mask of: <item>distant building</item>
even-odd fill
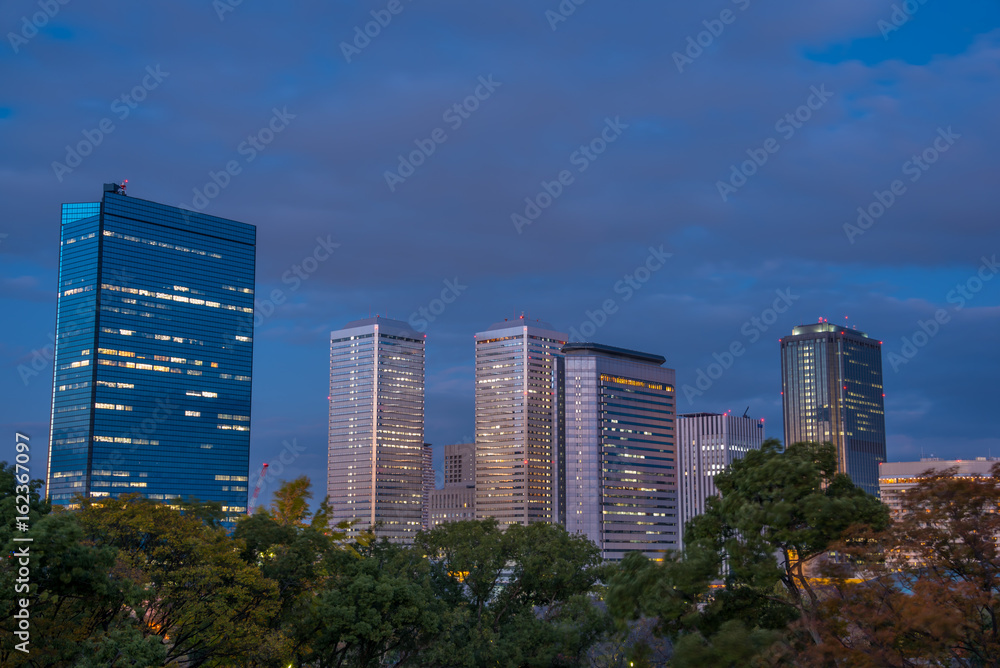
[[[565,454],[561,457],[565,489],[565,528],[588,537],[600,548],[603,559],[620,560],[629,552],[638,551],[653,559],[662,559],[667,551],[679,549],[678,484],[677,480],[675,370],[663,367],[665,357],[592,343],[569,343],[563,347],[565,400]]]
[[[422,505],[421,528],[426,530],[430,528],[430,496],[435,487],[435,473],[433,467],[433,450],[431,444],[425,442],[423,450],[423,465]]]
[[[187,497],[221,503],[227,525],[247,512],[250,434],[256,228],[252,225],[126,196],[121,187],[106,183],[101,202],[64,204],[62,210],[51,423],[46,492],[53,505],[73,505],[75,494],[98,499],[136,492],[152,500],[173,501]]]
[[[328,460],[328,492],[335,522],[357,519],[356,530],[376,527],[377,534],[401,542],[410,542],[422,526],[424,487],[424,336],[403,322],[380,317],[374,317],[350,323],[330,334],[330,382]]]
[[[907,491],[916,486],[928,470],[941,471],[951,468],[957,468],[956,477],[981,478],[990,478],[992,466],[1000,462],[1000,458],[979,457],[974,460],[941,460],[937,458],[923,458],[919,461],[901,462],[886,462],[881,465],[879,475],[879,484],[881,492],[881,500],[889,507],[891,514],[895,517],[902,515]]]
[[[781,339],[784,431],[786,445],[806,441],[833,443],[837,450],[839,471],[847,474],[858,487],[875,496],[879,494],[879,465],[886,460],[886,448],[881,343],[863,332],[825,322],[795,327],[791,335]]]
[[[741,459],[751,450],[760,449],[764,440],[764,420],[726,414],[705,413],[681,414],[678,419],[679,496],[680,526],[682,531],[688,520],[705,512],[706,499],[718,494],[714,479],[715,475],[729,468],[734,461]]]
[[[430,494],[430,529],[445,522],[475,519],[476,490],[475,485],[475,443],[448,445],[444,446],[444,488],[432,490]]]
[[[475,336],[476,513],[479,518],[495,517],[501,525],[559,521],[557,467],[558,444],[561,437],[557,379],[557,368],[567,336],[545,323],[522,319],[499,322]]]

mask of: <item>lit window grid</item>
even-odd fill
[[[641,390],[599,380],[601,373],[673,386],[675,376],[672,370],[656,366],[592,356],[571,356],[566,359],[565,379],[566,425],[565,467],[566,489],[566,525],[568,530],[588,536],[601,548],[603,558],[618,561],[631,551],[640,551],[652,558],[662,558],[666,551],[678,548],[677,484],[676,451],[674,431],[675,397],[674,393]],[[621,431],[626,424],[629,432]]]
[[[556,398],[556,362],[566,338],[565,334],[544,332],[532,327],[517,326],[507,330],[477,334],[476,351],[476,457],[477,517],[495,517],[502,524],[556,521],[557,512],[555,462],[558,433]]]
[[[207,237],[186,222],[178,210],[138,200],[121,203],[122,195],[106,197],[104,218],[81,219],[63,226],[59,290],[86,285],[111,285],[162,293],[185,283],[189,290],[239,301],[242,310],[202,316],[188,304],[172,303],[153,308],[116,309],[114,295],[110,295],[93,290],[59,298],[57,313],[57,358],[69,359],[85,345],[94,350],[128,350],[130,359],[149,359],[151,369],[155,358],[178,359],[194,356],[190,341],[199,341],[196,355],[208,361],[198,376],[186,373],[157,373],[151,370],[93,365],[86,373],[57,371],[53,404],[52,472],[73,468],[86,458],[99,469],[108,461],[149,478],[141,489],[151,498],[193,495],[206,500],[221,500],[230,508],[246,507],[246,493],[234,494],[215,483],[210,471],[236,467],[245,473],[248,462],[249,428],[237,433],[222,433],[216,420],[176,420],[189,411],[249,415],[252,349],[250,342],[235,339],[241,325],[252,316],[254,245]],[[129,234],[169,241],[175,245],[208,247],[223,258],[209,257],[166,259],[160,246],[141,247],[107,232],[126,229]],[[60,419],[57,410],[80,399],[89,392],[94,404],[131,405],[131,415],[76,416],[74,420]],[[253,241],[253,227],[215,218],[214,230]],[[54,477],[50,491],[56,503],[66,503],[73,493],[88,493],[87,479],[72,487],[61,486]],[[121,218],[115,212],[143,219],[157,218],[171,227]],[[219,287],[242,282],[243,292]],[[88,303],[89,311],[81,316],[79,298]],[[60,391],[64,387],[79,386],[84,381],[89,386],[73,391]],[[192,384],[198,387],[199,399],[189,397]],[[216,395],[208,407],[205,392]],[[140,441],[157,441],[156,447]],[[156,438],[140,438],[155,432]]]
[[[677,420],[679,477],[679,498],[680,524],[683,538],[683,530],[687,522],[694,517],[704,513],[707,499],[718,494],[714,479],[716,475],[729,468],[734,461],[741,459],[750,451],[761,447],[764,439],[763,423],[753,418],[729,415],[681,415]]]
[[[387,334],[384,325],[377,337],[374,331],[346,337],[343,332],[331,334],[329,443],[328,450],[328,490],[336,519],[359,519],[356,532],[381,521],[380,535],[408,543],[423,526],[423,422],[424,340]]]
[[[784,337],[781,342],[785,436],[787,444],[801,441],[830,442],[837,447],[839,471],[849,475],[853,482],[870,494],[878,495],[878,466],[886,457],[881,347],[877,341],[831,325],[828,331]]]

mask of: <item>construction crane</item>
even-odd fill
[[[257,480],[253,494],[249,502],[247,510],[247,515],[253,515],[256,505],[256,504],[268,466],[268,462],[263,464]]]

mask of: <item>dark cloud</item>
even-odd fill
[[[48,344],[54,321],[59,204],[98,199],[102,182],[129,178],[132,196],[190,206],[197,190],[232,159],[242,167],[205,211],[258,225],[258,297],[279,290],[286,299],[256,332],[253,463],[279,456],[288,438],[307,447],[286,472],[324,477],[328,330],[373,312],[408,320],[454,279],[469,287],[428,326],[427,439],[438,445],[468,439],[472,429],[472,334],[499,319],[527,313],[566,330],[579,327],[610,297],[621,307],[594,334],[598,341],[664,354],[684,385],[734,341],[747,343],[747,353],[685,410],[731,410],[765,416],[769,435],[781,436],[778,338],[801,322],[844,318],[885,341],[886,356],[939,308],[953,319],[899,370],[885,369],[890,457],[978,455],[1000,450],[993,404],[1000,280],[988,283],[958,312],[946,295],[1000,249],[995,162],[1000,146],[994,111],[1000,106],[1000,18],[994,2],[928,3],[886,38],[878,21],[890,18],[893,3],[615,2],[589,0],[553,30],[546,16],[559,2],[404,2],[404,9],[347,63],[340,47],[386,3],[238,4],[220,20],[212,1],[142,4],[123,13],[116,2],[68,3],[15,53],[9,38],[0,50],[5,96],[0,102],[0,190],[4,211],[0,242],[0,306],[10,315],[0,347],[4,429],[31,427],[40,442],[47,434],[51,367],[23,380],[17,368]],[[520,235],[510,219],[566,169],[574,180]],[[439,127],[448,138],[392,192],[384,176]],[[724,202],[717,185],[770,138],[781,147]],[[907,190],[851,244],[844,228],[899,178]],[[627,302],[613,287],[661,246],[673,256]],[[52,166],[107,117],[115,125],[80,165],[58,179]],[[798,296],[788,311],[752,344],[740,329],[771,305],[778,289]],[[581,172],[573,156],[616,118],[629,127]],[[323,239],[341,246],[296,288],[283,279]],[[949,128],[960,137],[914,182],[905,167]],[[501,84],[455,129],[445,115],[490,76]],[[250,162],[240,144],[266,126],[275,111],[295,116]],[[38,2],[15,0],[0,7],[0,33],[20,33]],[[824,85],[833,94],[790,134],[776,125]],[[687,51],[689,38],[707,43],[679,73],[674,53]],[[704,36],[725,9],[735,17],[718,35]],[[124,99],[139,86],[147,89],[133,109]],[[167,73],[151,88],[148,68]]]

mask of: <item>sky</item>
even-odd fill
[[[255,332],[250,476],[271,461],[264,501],[280,480],[308,474],[320,491],[325,484],[329,331],[376,313],[410,322],[426,333],[426,440],[434,444],[439,469],[443,444],[473,441],[474,334],[505,318],[538,319],[592,341],[663,355],[677,372],[678,412],[744,412],[765,419],[767,436],[782,438],[779,342],[794,326],[823,318],[862,330],[882,341],[889,461],[1000,455],[997,417],[1000,305],[997,157],[1000,153],[1000,6],[994,0],[680,1],[574,0],[395,0],[271,3],[213,0],[133,3],[69,0],[6,0],[0,7],[0,309],[4,315],[0,343],[0,459],[13,460],[15,430],[33,437],[33,475],[45,477],[61,203],[99,201],[103,183],[128,179],[128,194],[257,225],[257,310],[265,316]]]

